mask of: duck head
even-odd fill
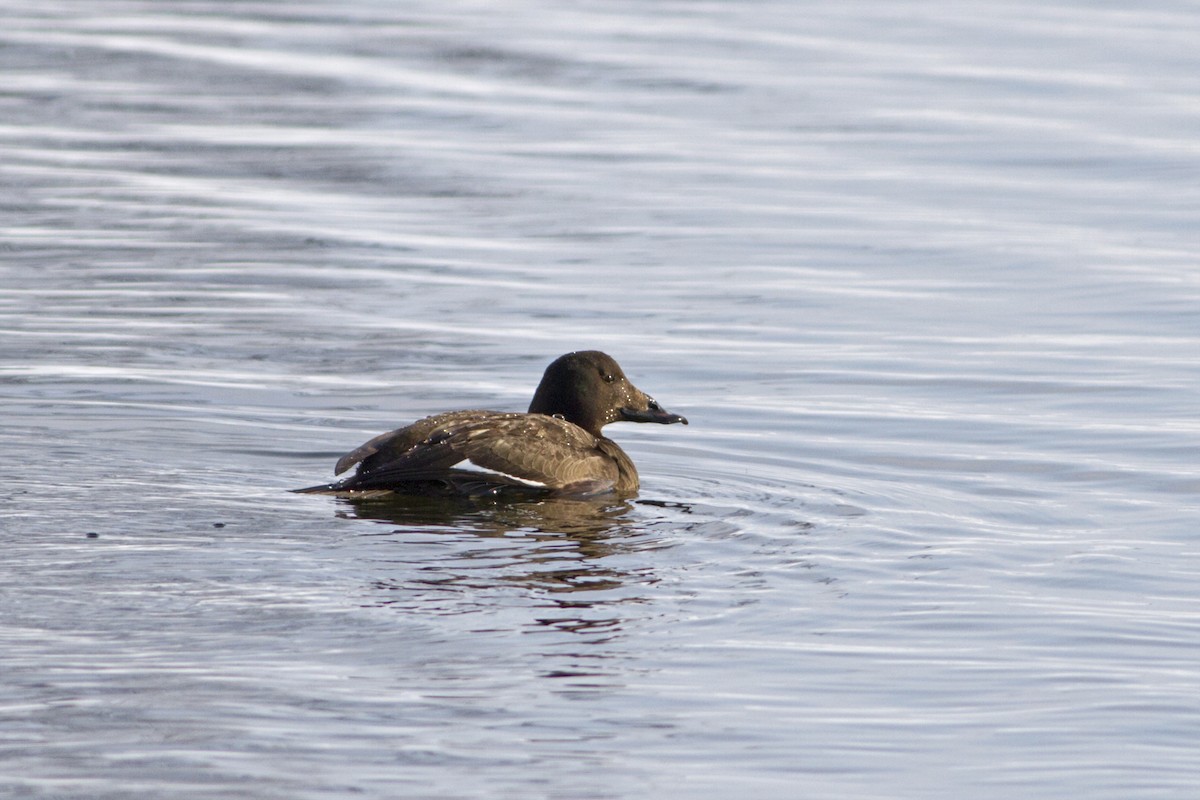
[[[685,417],[666,411],[651,397],[635,387],[612,357],[600,351],[578,351],[561,356],[548,366],[535,393],[528,412],[560,416],[598,437],[604,425],[620,421],[688,424]]]

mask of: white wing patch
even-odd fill
[[[512,481],[520,483],[527,486],[539,488],[547,488],[548,485],[545,483],[509,474],[501,471],[480,466],[476,464],[468,459],[464,459],[450,468],[466,471],[499,476]]]

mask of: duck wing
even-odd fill
[[[401,488],[411,484],[430,481],[458,484],[506,485],[549,490],[588,493],[613,489],[621,475],[612,456],[599,448],[599,440],[576,425],[554,417],[538,414],[467,411],[436,415],[371,440],[338,461],[343,469],[360,462],[358,473],[340,484],[341,489]]]
[[[424,418],[404,427],[378,435],[341,457],[335,465],[335,474],[341,474],[357,464],[361,464],[359,472],[380,466],[398,458],[432,436],[440,428],[452,427],[468,419],[497,413],[482,411],[463,411],[439,414]]]

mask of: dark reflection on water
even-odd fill
[[[339,499],[338,516],[401,526],[382,533],[373,532],[361,535],[396,545],[379,560],[389,566],[389,574],[371,581],[377,605],[445,614],[475,613],[491,602],[514,602],[510,593],[520,591],[520,602],[537,604],[549,610],[534,613],[527,622],[537,628],[592,635],[591,642],[601,642],[620,631],[622,622],[614,607],[641,600],[638,589],[656,581],[645,567],[627,569],[615,565],[617,557],[664,546],[647,531],[652,523],[639,515],[636,502],[610,497],[585,499],[545,498],[520,502],[497,502],[472,499],[393,496],[369,499]]]
[[[363,499],[339,498],[344,507],[338,516],[406,525],[463,525],[482,535],[499,535],[518,530],[596,537],[626,522],[633,505],[628,501],[611,497],[591,498],[544,498],[518,502],[491,501],[471,498],[409,496],[396,495]]]

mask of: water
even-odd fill
[[[266,798],[987,797],[1192,798],[1200,781],[1200,608],[1197,604],[1200,368],[1198,13],[1190,4],[980,3],[169,3],[74,0],[0,9],[0,395],[1,401],[0,796],[47,798]],[[327,479],[334,459],[372,435],[433,411],[478,406],[520,410],[550,359],[575,348],[602,348],[690,427],[612,426],[644,477],[639,498],[475,508],[349,504],[284,491]]]

